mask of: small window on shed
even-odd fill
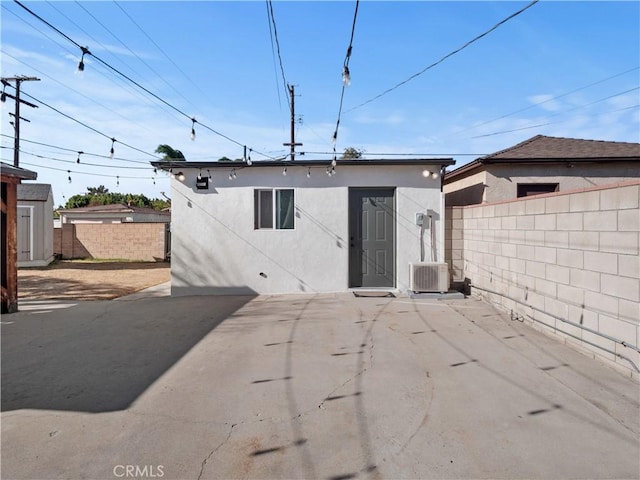
[[[518,183],[517,186],[517,197],[519,198],[548,193],[559,192],[559,183]]]

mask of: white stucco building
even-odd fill
[[[340,292],[356,288],[377,288],[401,291],[408,291],[410,262],[444,262],[444,198],[441,189],[441,174],[445,167],[454,163],[452,159],[413,159],[409,160],[339,160],[332,176],[329,161],[266,161],[249,164],[241,162],[153,162],[154,167],[173,172],[172,189],[172,295],[209,294],[248,294]]]

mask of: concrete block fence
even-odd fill
[[[446,213],[445,257],[449,265],[453,282],[470,283],[472,292],[511,314],[513,319],[528,322],[537,328],[559,335],[565,342],[610,362],[636,378],[640,378],[640,354],[634,350],[640,343],[640,180],[608,186],[542,195],[498,203],[449,208]]]
[[[165,261],[168,249],[169,236],[167,223],[115,223],[113,224],[62,224],[61,228],[54,228],[54,253],[60,254],[63,259],[95,258],[102,259],[114,259],[148,261]]]

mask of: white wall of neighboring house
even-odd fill
[[[196,190],[195,183],[199,170],[184,168],[185,180],[172,179],[172,295],[206,294],[301,293],[348,291],[349,285],[349,187],[396,187],[396,287],[400,290],[408,289],[409,263],[420,261],[420,230],[415,221],[415,213],[433,210],[437,217],[435,223],[437,261],[444,262],[444,208],[439,179],[423,176],[424,165],[385,166],[381,165],[338,166],[336,175],[328,177],[323,167],[311,169],[311,177],[307,178],[308,168],[291,164],[285,177],[281,166],[238,169],[236,180],[229,180],[227,171],[212,169],[213,178],[208,190]],[[291,230],[254,230],[254,192],[255,188],[293,188],[295,192],[295,228]],[[425,241],[429,242],[430,235],[425,235]]]

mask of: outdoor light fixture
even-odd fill
[[[178,175],[177,173],[176,177],[179,181],[183,181],[185,180],[185,176],[183,172],[178,172]]]
[[[67,170],[68,176],[68,183],[72,183],[72,181],[70,173],[71,173],[70,170]]]
[[[308,167],[308,171],[306,175],[308,179],[309,178],[311,177],[311,172],[310,167]]]
[[[439,178],[439,173],[436,171],[434,171],[431,175],[432,178],[435,179]]]
[[[342,81],[344,86],[350,86],[351,82],[350,72],[348,66],[345,65],[343,69]]]
[[[194,141],[196,136],[195,128],[195,124],[197,121],[194,116],[190,119],[192,120],[192,124],[191,135],[190,137],[192,141]]]
[[[337,164],[336,156],[334,156],[331,163],[332,167],[335,167]]]
[[[80,161],[80,155],[84,153],[83,151],[78,151],[78,156],[76,162],[76,163],[80,164],[78,163],[82,163]]]
[[[114,157],[114,145],[116,141],[116,139],[115,138],[111,138],[112,143],[111,145],[109,157],[112,158]]]
[[[118,187],[120,185],[119,180],[119,176],[115,177],[117,178],[117,182],[116,183]]]
[[[209,177],[204,176],[203,177],[201,173],[196,177],[196,188],[199,190],[205,189],[205,190],[209,188]]]
[[[285,166],[283,170],[282,175],[285,176],[287,175],[287,167]]]
[[[83,72],[84,70],[85,65],[84,64],[84,58],[85,54],[91,54],[87,47],[80,47],[82,51],[82,54],[81,59],[78,65],[77,71],[79,72]]]

